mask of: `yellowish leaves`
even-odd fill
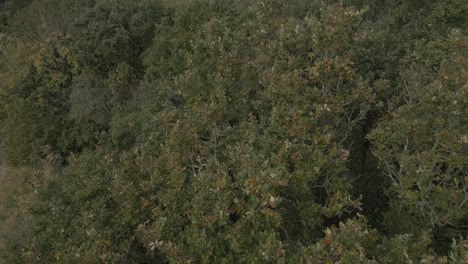
[[[466,135],[462,135],[460,138],[461,142],[465,144],[468,143],[468,136]]]
[[[339,155],[340,159],[344,161],[348,160],[350,153],[348,150],[344,149],[340,149],[339,151]]]

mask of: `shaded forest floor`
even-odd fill
[[[24,168],[13,168],[8,165],[5,151],[0,145],[0,263],[12,263],[11,252],[11,248],[16,248],[18,244],[23,242],[26,238],[31,225],[27,212],[21,210],[19,204],[27,202],[27,199],[18,199],[21,195],[28,191],[24,179],[25,173]]]
[[[9,173],[9,169],[6,160],[5,153],[4,149],[0,147],[0,262],[2,262],[3,254],[5,251],[9,241],[16,232],[17,228],[16,227],[17,225],[15,207],[14,194],[17,190],[17,183],[14,179],[13,175]]]
[[[9,187],[13,185],[12,180],[8,175],[8,168],[5,160],[4,151],[0,146],[0,220],[1,218],[0,227],[0,251],[4,250],[6,243],[6,235],[8,228],[9,230],[10,223],[8,223],[8,218],[5,214],[7,213],[6,209],[8,201],[8,197],[11,193],[11,189]]]

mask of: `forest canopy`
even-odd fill
[[[1,0],[0,9],[0,263],[468,263],[468,1],[462,0],[341,0],[132,0]]]

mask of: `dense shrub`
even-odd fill
[[[465,1],[293,1],[193,0],[189,1],[37,0],[2,4],[0,34],[0,134],[11,174],[17,177],[0,209],[0,224],[14,227],[0,245],[5,248],[2,260],[14,263],[406,263],[466,263],[468,139],[466,134],[468,75]]]

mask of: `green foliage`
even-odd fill
[[[468,75],[465,1],[291,1],[195,0],[191,1],[35,0],[14,6],[9,0],[0,14],[3,18],[0,36],[0,134],[12,172],[25,187],[5,197],[12,206],[0,206],[0,217],[14,211],[11,217],[0,218],[9,227],[13,218],[22,223],[14,227],[23,238],[7,233],[11,243],[3,259],[13,263],[405,263],[466,263],[467,173],[468,142],[466,132]]]
[[[11,18],[14,17],[15,13],[17,12],[32,2],[32,0],[4,0],[0,1],[0,32],[2,32],[7,24],[9,23]]]
[[[416,232],[424,227],[428,228],[447,225],[460,226],[466,215],[466,186],[467,168],[466,157],[468,153],[467,143],[465,139],[467,108],[467,64],[463,60],[461,55],[465,53],[467,41],[465,37],[461,36],[458,30],[451,34],[449,41],[449,53],[436,70],[436,74],[430,76],[425,76],[427,71],[422,64],[418,69],[410,68],[403,75],[405,92],[402,96],[406,104],[393,111],[389,117],[379,123],[378,127],[370,135],[376,146],[376,154],[386,168],[387,174],[392,180],[392,187],[388,190],[393,198],[391,209],[388,213],[391,225],[392,232]],[[408,221],[408,218],[413,218],[419,221]]]
[[[1,128],[8,134],[5,138],[9,159],[13,162],[31,161],[42,155],[43,151],[47,149],[60,152],[68,149],[72,146],[61,144],[62,131],[68,129],[71,125],[64,117],[69,111],[68,99],[69,89],[74,69],[73,63],[70,58],[66,46],[68,41],[66,37],[58,35],[51,38],[47,38],[43,44],[37,46],[28,54],[20,54],[22,61],[22,65],[13,65],[15,71],[10,78],[11,82],[7,81],[4,86],[3,107],[5,115],[3,121],[5,125]],[[17,51],[13,47],[12,52]],[[36,147],[30,149],[31,145]]]
[[[107,124],[110,114],[110,106],[109,104],[110,96],[107,91],[103,81],[97,76],[86,74],[81,74],[75,78],[73,84],[71,85],[70,102],[70,117],[79,122],[94,122],[99,125]]]
[[[103,0],[96,2],[92,8],[86,9],[83,13],[76,17],[73,23],[73,33],[76,38],[76,41],[73,46],[75,55],[80,65],[98,73],[104,74],[114,68],[121,62],[125,62],[138,70],[141,70],[139,61],[141,52],[152,42],[154,28],[162,14],[162,9],[157,1],[115,1]]]
[[[369,230],[362,216],[360,219],[349,221],[345,223],[340,223],[339,229],[335,227],[325,230],[325,237],[315,245],[303,249],[303,255],[301,258],[301,263],[377,263],[369,258],[371,252],[374,248],[378,238],[375,230]]]

